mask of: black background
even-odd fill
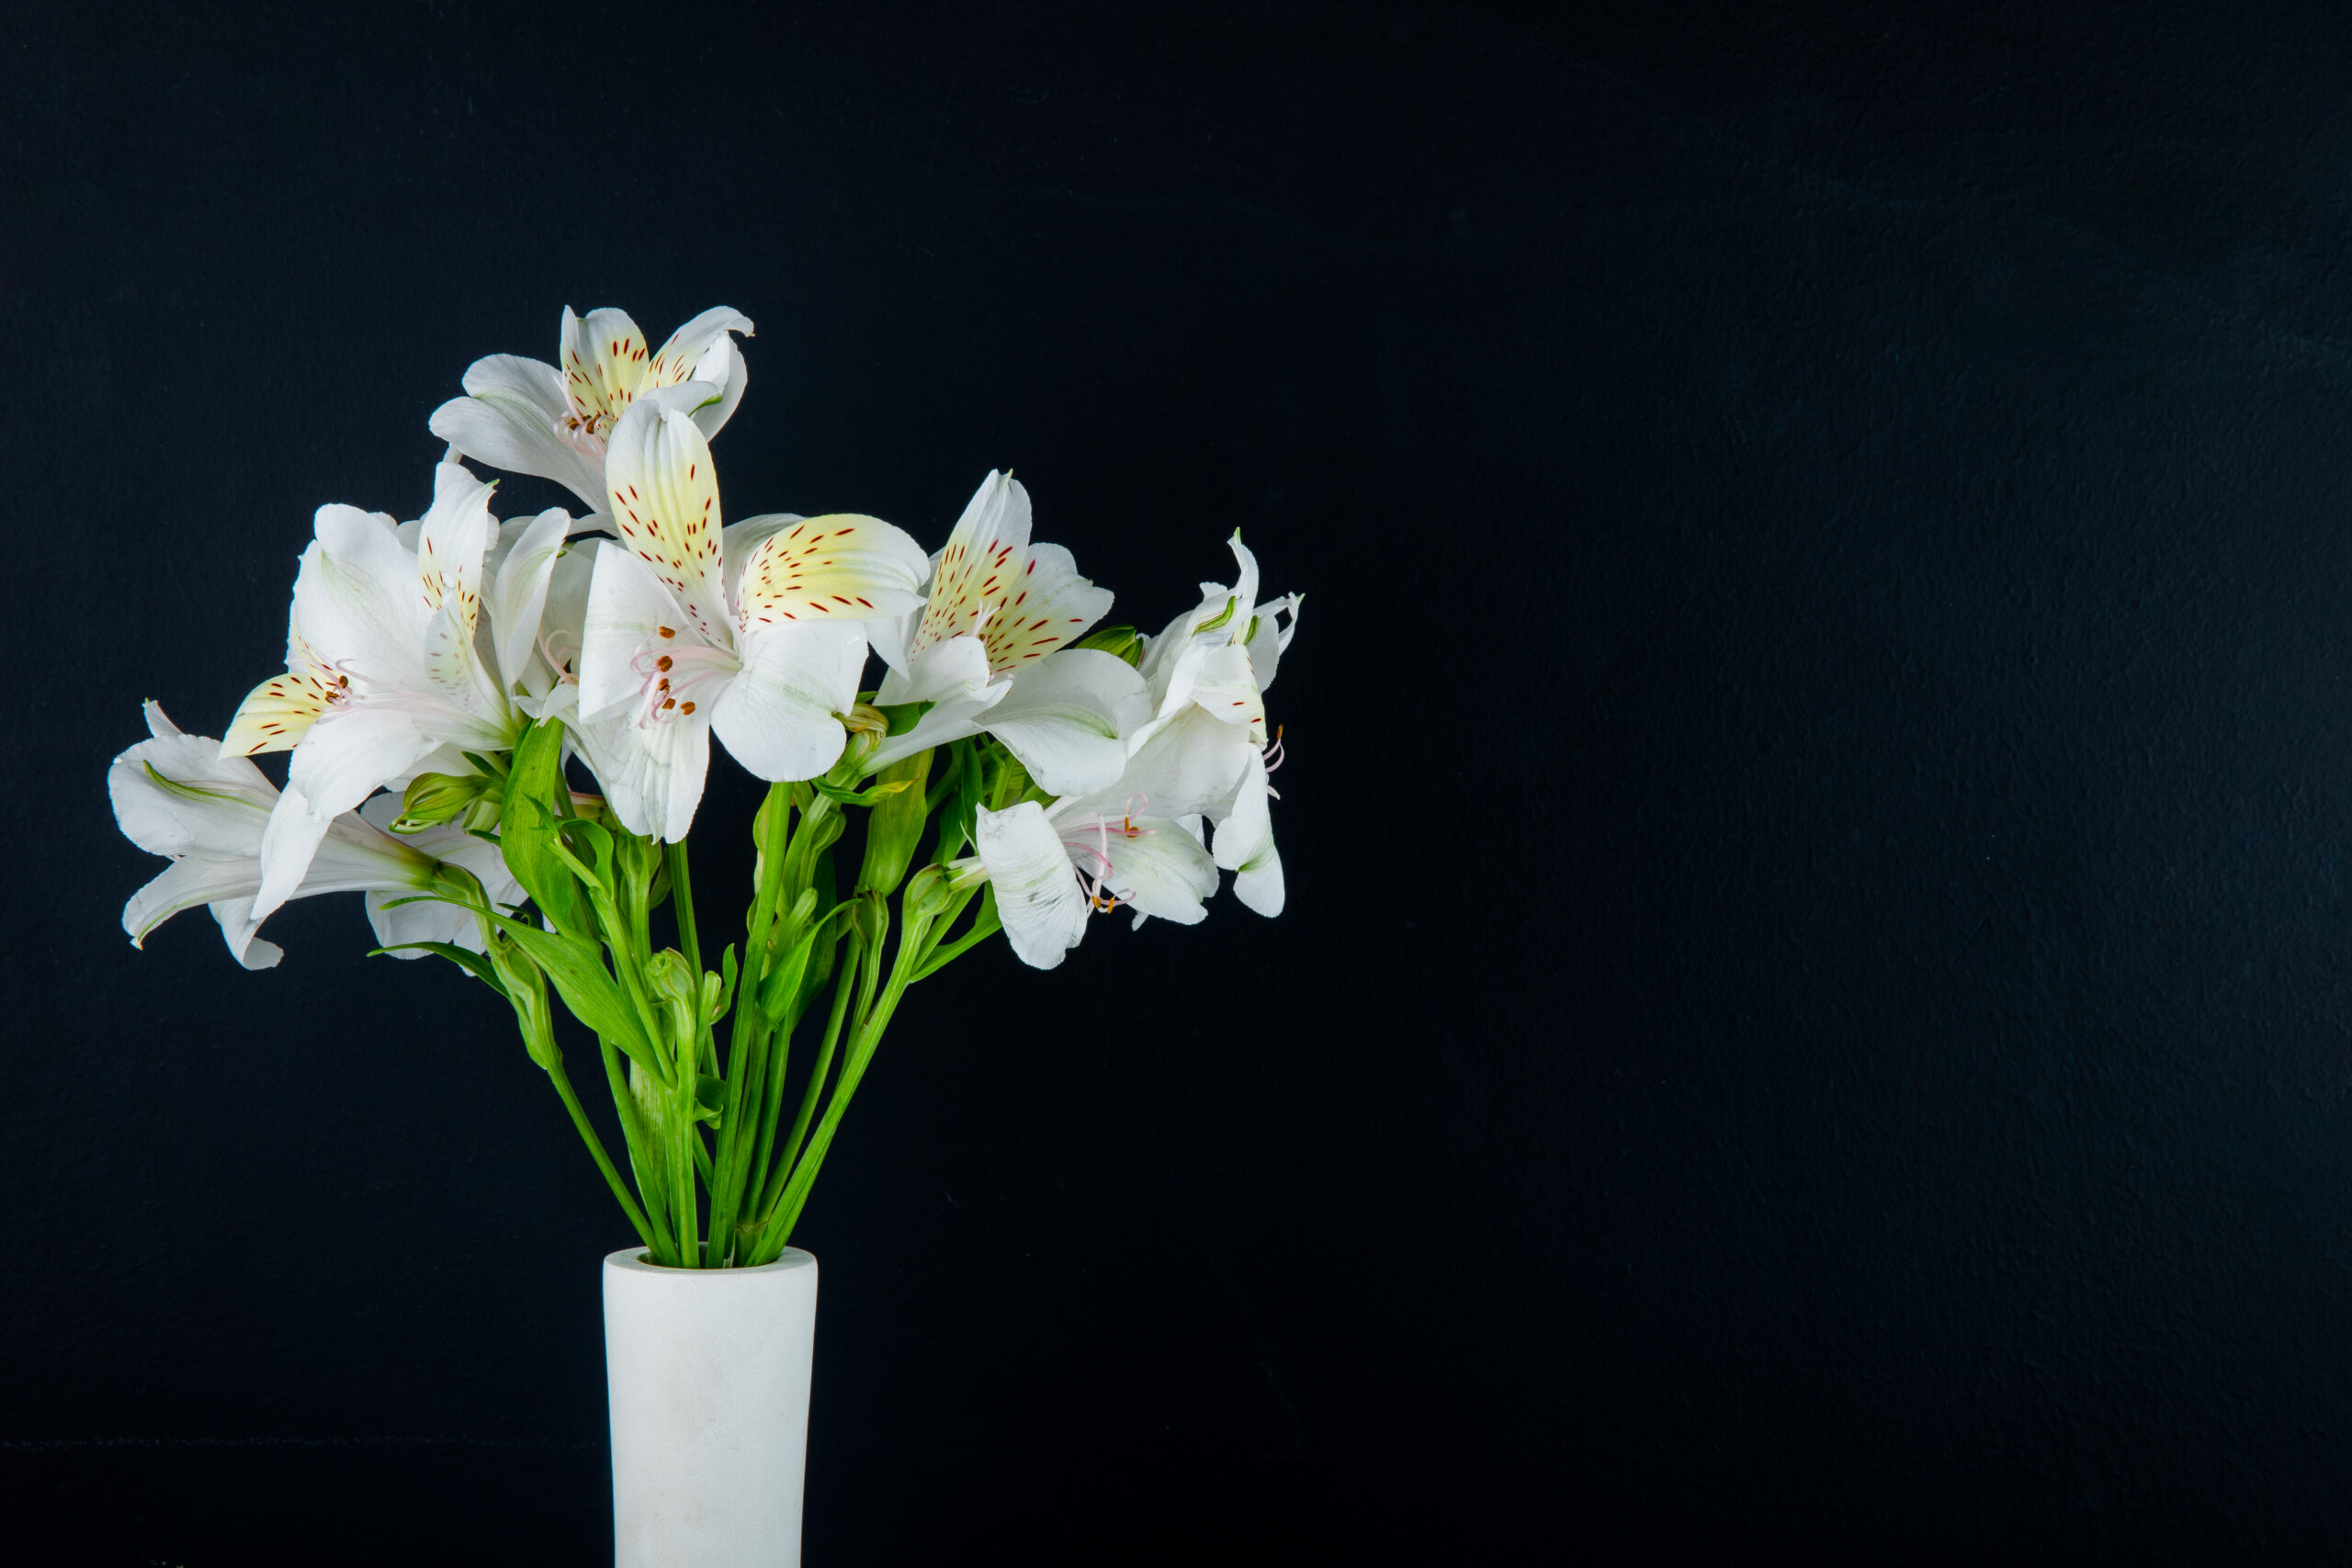
[[[1659,6],[1572,16],[1394,5],[715,13],[396,3],[330,18],[306,8],[10,9],[0,20],[0,523],[7,547],[8,1016],[0,1108],[0,1491],[7,1548],[62,1562],[595,1562],[609,1547],[596,1259],[627,1233],[501,1009],[450,968],[371,960],[355,900],[297,904],[271,923],[285,965],[245,976],[198,915],[129,950],[116,911],[157,866],[113,831],[100,781],[147,696],[209,733],[277,660],[294,558],[322,501],[417,513],[437,450],[424,420],[481,353],[553,355],[560,307],[623,304],[654,334],[719,301],[753,316],[750,398],[718,446],[729,510],[871,510],[935,543],[988,467],[1016,465],[1052,538],[1153,627],[1223,571],[1234,525],[1307,610],[1271,704],[1290,741],[1276,818],[1292,899],[1271,924],[1229,899],[1199,929],[1104,923],[1051,976],[992,950],[915,994],[865,1086],[797,1239],[824,1259],[806,1542],[810,1562],[1668,1560],[2327,1561],[2352,1549],[2352,990],[2346,982],[2352,607],[2352,19],[2258,6]],[[731,924],[752,788],[723,763],[700,818],[706,920]]]

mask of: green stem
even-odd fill
[[[785,1144],[782,1160],[772,1167],[774,1124],[781,1109],[782,1074],[774,1080],[775,1110],[771,1112],[759,1159],[758,1202],[754,1211],[763,1216],[772,1211],[797,1157],[830,1071],[854,987],[864,967],[863,941],[854,933],[848,939],[851,948],[847,964],[837,962],[832,1002],[826,1029],[814,1059],[799,1109]]]
[[[654,1233],[643,1210],[622,1180],[568,1078],[559,1057],[546,1070],[596,1164],[648,1250],[655,1250]]]
[[[774,1209],[767,1215],[752,1261],[765,1262],[779,1255],[796,1224],[840,1123],[903,993],[914,981],[914,964],[928,933],[926,923],[911,920],[903,926],[888,987],[876,1007],[860,1007],[860,1020],[843,1071],[803,1156],[797,1161]]]

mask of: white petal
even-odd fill
[[[1234,891],[1246,906],[1269,918],[1281,914],[1284,900],[1284,885],[1272,830],[1267,777],[1262,758],[1257,758],[1241,780],[1229,815],[1215,828],[1213,840],[1216,864],[1238,872]]]
[[[1211,648],[1202,661],[1191,690],[1191,700],[1218,720],[1245,728],[1255,745],[1262,746],[1267,739],[1263,704],[1246,647],[1237,643]]]
[[[1135,837],[1121,832],[1129,818],[1112,826],[1101,839],[1112,869],[1108,881],[1114,895],[1144,915],[1192,925],[1205,918],[1202,899],[1214,894],[1218,884],[1217,869],[1207,851],[1178,823],[1158,818],[1134,818]]]
[[[1286,895],[1283,870],[1279,856],[1270,839],[1262,854],[1250,862],[1235,876],[1233,893],[1244,905],[1261,916],[1272,918],[1279,916],[1284,908]]]
[[[329,827],[331,818],[314,815],[300,790],[289,788],[278,800],[266,825],[259,853],[260,880],[254,894],[254,907],[251,918],[255,925],[295,896]]]
[[[605,504],[602,464],[556,433],[569,412],[560,373],[545,363],[512,355],[493,355],[476,362],[464,377],[468,395],[441,405],[428,420],[428,430],[464,456],[498,468],[550,479],[571,490],[594,510]]]
[[[423,637],[431,613],[418,584],[416,558],[400,545],[390,518],[330,504],[318,510],[315,542],[304,551],[294,592],[294,619],[320,660],[345,674],[382,684],[413,688],[424,684]]]
[[[887,705],[928,701],[941,704],[981,697],[991,685],[987,650],[978,637],[961,636],[920,647],[913,654],[905,674],[893,668],[885,677],[876,700]]]
[[[561,334],[562,384],[571,409],[587,420],[607,413],[617,418],[633,403],[645,381],[649,354],[643,334],[627,312],[614,308],[599,308],[582,319],[565,308]]]
[[[289,790],[298,790],[308,799],[311,812],[326,820],[353,808],[392,780],[403,777],[439,744],[438,738],[422,733],[411,711],[356,705],[319,720],[292,754],[288,769]]]
[[[668,587],[633,552],[615,543],[599,544],[584,617],[579,669],[581,715],[588,719],[603,718],[638,702],[644,677],[631,666],[637,655],[650,646],[684,642],[705,647],[704,640]]]
[[[1271,688],[1277,670],[1280,653],[1286,649],[1296,629],[1298,612],[1304,595],[1289,594],[1258,606],[1255,613],[1256,631],[1247,641],[1248,655],[1257,684],[1261,693]]]
[[[1027,561],[1005,599],[1004,589],[982,587],[1001,606],[986,622],[980,632],[988,646],[992,668],[1001,672],[1017,671],[1031,661],[1040,660],[1079,637],[1109,612],[1114,595],[1076,573],[1074,559],[1066,548],[1047,542],[1030,546]]]
[[[739,647],[744,665],[715,699],[711,719],[716,733],[737,761],[755,775],[773,781],[801,780],[822,774],[839,759],[848,735],[836,715],[844,714],[854,705],[865,653],[864,637],[854,624],[821,625],[747,626]]]
[[[906,757],[979,733],[989,708],[1010,690],[1012,683],[1006,680],[985,689],[979,696],[941,702],[923,714],[915,726],[900,735],[887,738],[864,761],[863,770],[868,776]],[[888,703],[897,700],[888,697],[887,688],[878,700]]]
[[[735,367],[729,363],[735,354],[730,333],[755,334],[752,321],[729,307],[717,307],[705,310],[677,329],[653,356],[644,376],[647,388],[667,387],[691,379],[703,381],[724,390]],[[705,434],[717,434],[715,425]]]
[[[258,883],[257,864],[250,860],[217,860],[191,857],[176,860],[133,895],[124,907],[121,923],[136,947],[159,925],[182,911],[225,898],[250,898]]]
[[[130,748],[114,759],[108,773],[108,793],[122,832],[141,849],[156,854],[231,857],[255,855],[277,791],[255,767],[242,758],[222,758],[210,738],[185,736],[168,728],[169,723],[151,703],[151,725],[159,719],[168,731]],[[169,784],[158,784],[150,768]]]
[[[716,474],[706,438],[687,415],[673,406],[684,387],[650,394],[622,415],[611,436],[605,467],[609,513],[625,543],[673,591],[688,615],[708,640],[721,640],[727,615],[721,565],[721,516]]]
[[[986,715],[985,727],[1012,750],[1040,785],[1055,795],[1080,795],[1109,785],[1119,777],[1127,760],[1124,735],[1148,716],[1148,703],[1140,676],[1117,656],[1093,649],[1063,649],[1016,675],[1007,694]]]
[[[805,520],[797,513],[761,513],[726,525],[721,531],[723,587],[728,605],[738,606],[740,584],[743,568],[767,538]]]
[[[502,684],[510,691],[530,667],[556,562],[561,556],[571,520],[565,510],[555,507],[531,520],[512,520],[502,527],[502,548],[487,595],[498,672]]]
[[[1177,818],[1205,812],[1222,814],[1245,770],[1259,754],[1243,728],[1215,720],[1198,706],[1188,706],[1173,720],[1160,727],[1131,759],[1118,780],[1080,802],[1085,807],[1113,813],[1148,809],[1152,816]]]
[[[1083,936],[1090,906],[1059,837],[1037,803],[1026,801],[1000,813],[981,807],[977,814],[974,838],[977,853],[994,887],[997,908],[1010,943],[1022,961],[1040,969],[1055,968]]]
[[[447,694],[461,696],[472,693],[478,657],[475,642],[488,554],[497,530],[488,506],[495,485],[479,479],[458,463],[443,463],[435,468],[435,496],[419,528],[416,562],[421,595],[434,613],[425,630],[424,659],[428,678]]]
[[[928,558],[909,535],[884,521],[858,514],[830,514],[806,519],[763,538],[746,565],[731,599],[744,626],[897,618],[923,604],[921,589],[931,570]]]
[[[710,727],[707,713],[639,727],[629,716],[572,726],[571,733],[598,780],[608,803],[624,826],[634,833],[672,842],[682,840],[689,830],[707,776]]]
[[[256,939],[260,921],[252,917],[252,900],[248,897],[224,899],[209,906],[232,953],[247,971],[257,971],[276,967],[283,957],[283,950],[275,944]]]

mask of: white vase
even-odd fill
[[[684,1269],[651,1266],[634,1247],[605,1257],[603,1276],[613,1464],[616,1568],[797,1568],[818,1272],[813,1255],[788,1247],[775,1263],[750,1269]]]

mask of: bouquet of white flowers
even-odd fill
[[[1101,626],[1114,596],[1078,573],[1069,550],[1032,540],[1029,495],[1009,474],[989,474],[936,554],[875,516],[723,515],[710,445],[741,400],[748,319],[718,308],[682,326],[656,354],[623,311],[564,312],[560,367],[506,355],[480,359],[429,425],[449,446],[420,519],[323,505],[294,583],[285,671],[252,690],[219,740],[183,734],[150,702],[150,738],[114,760],[109,792],[123,832],[172,863],[123,911],[134,944],[178,911],[205,904],[248,969],[279,962],[257,928],[290,897],[360,891],[382,953],[451,960],[502,997],[654,1263],[689,1269],[760,1265],[782,1253],[846,1110],[905,991],[1001,930],[1023,962],[1054,968],[1098,912],[1198,922],[1226,868],[1242,902],[1271,917],[1284,900],[1267,805],[1275,764],[1261,699],[1297,624],[1298,595],[1259,601],[1256,562],[1235,535],[1236,581],[1211,584],[1157,637]],[[686,852],[714,736],[770,788],[752,827],[755,889],[742,937],[709,964]],[[550,990],[595,1035],[625,1148],[626,1179],[575,1093],[556,1040]],[[559,481],[591,509],[501,520],[469,462]],[[282,790],[248,758],[289,751]],[[834,850],[857,818],[855,863]]]

